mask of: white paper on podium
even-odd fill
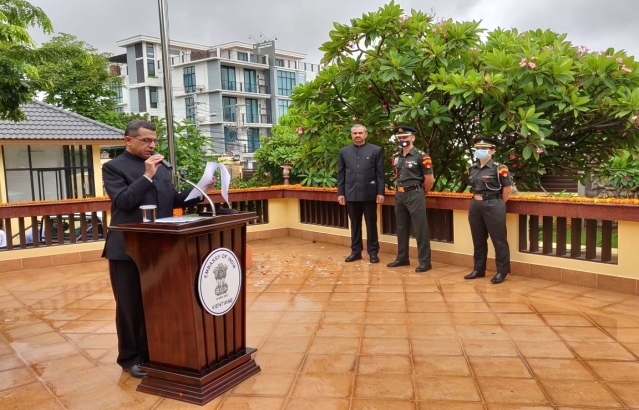
[[[228,190],[231,178],[227,168],[222,164],[214,162],[207,162],[205,170],[197,185],[201,189],[206,192],[206,187],[210,184],[213,179],[215,171],[218,169],[220,170],[221,184],[221,195],[230,207],[230,203],[228,201]],[[188,196],[185,201],[201,196],[200,192],[194,189]]]

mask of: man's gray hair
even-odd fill
[[[365,126],[361,124],[356,124],[351,127],[351,133],[354,129],[359,128],[363,128],[366,133],[367,131],[367,130],[366,126]]]

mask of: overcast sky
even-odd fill
[[[259,40],[261,32],[268,38],[277,37],[276,48],[306,53],[308,62],[318,63],[322,56],[317,47],[329,40],[328,34],[335,22],[348,23],[350,19],[375,10],[387,2],[382,0],[233,0],[224,2],[212,0],[169,0],[170,39],[207,45],[237,40],[251,43],[250,35]],[[407,12],[412,8],[428,11],[434,9],[438,17],[460,20],[483,20],[482,27],[487,29],[516,27],[520,30],[542,28],[568,34],[568,39],[577,45],[584,45],[593,50],[601,50],[611,46],[617,49],[624,49],[631,55],[639,56],[638,0],[446,0],[419,1],[415,0],[397,0]],[[102,51],[118,54],[125,50],[116,46],[118,40],[140,34],[159,36],[158,0],[30,0],[31,3],[42,8],[52,21],[55,31],[73,34]],[[32,29],[32,34],[38,42],[46,41],[47,37]]]

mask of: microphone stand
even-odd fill
[[[207,200],[211,208],[212,216],[215,217],[217,216],[214,204],[210,197],[200,188],[195,184],[183,177],[179,171],[178,173],[176,173],[181,180],[187,183],[192,186],[204,196]]]

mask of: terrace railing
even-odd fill
[[[528,200],[513,198],[507,204],[509,214],[516,214],[518,218],[517,232],[510,231],[511,252],[516,250],[524,253],[617,265],[619,258],[618,244],[622,240],[639,240],[619,237],[619,223],[639,222],[639,206],[614,204],[546,201],[542,199]],[[54,203],[0,205],[0,215],[8,240],[6,251],[53,246],[60,246],[104,240],[108,223],[109,200],[96,198]],[[255,190],[230,190],[231,207],[238,210],[256,212],[259,218],[250,225],[267,225],[271,222],[269,200],[285,198],[298,199],[296,222],[305,225],[316,225],[339,229],[342,235],[348,235],[349,224],[346,208],[337,204],[335,190],[313,190],[307,189],[274,187]],[[466,213],[470,203],[469,196],[447,196],[435,193],[427,197],[427,208],[431,241],[454,244],[456,229],[459,236],[467,226]],[[395,235],[394,194],[388,194],[380,212],[380,234],[385,235]],[[217,207],[227,207],[219,192],[212,195]],[[184,211],[197,212],[195,207]],[[461,216],[462,220],[454,221]]]
[[[9,251],[16,249],[24,249],[77,244],[104,240],[108,223],[108,210],[111,202],[107,199],[84,199],[65,202],[47,202],[28,204],[5,204],[0,207],[0,217],[7,239],[7,246],[0,250]]]

